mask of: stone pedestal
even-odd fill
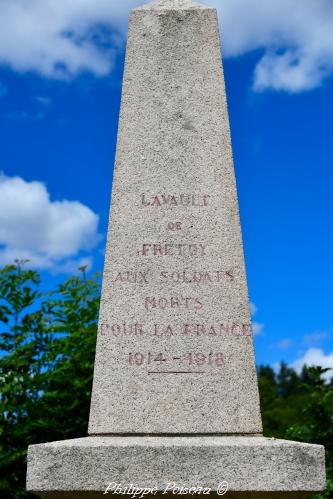
[[[271,498],[280,497],[311,497],[311,492],[324,490],[324,449],[320,446],[259,437],[223,436],[161,437],[138,436],[124,437],[92,437],[32,446],[29,451],[29,469],[34,471],[28,475],[28,489],[43,498],[58,497],[62,499],[75,497],[90,498],[101,497],[110,483],[135,484],[143,488],[156,487],[158,491],[164,492],[170,482],[188,488],[200,486],[212,488],[211,497],[222,482],[227,481],[229,486],[226,496],[231,497],[231,492],[237,497]]]
[[[112,199],[112,205],[105,264],[88,438],[30,446],[29,450],[27,488],[41,498],[100,498],[110,482],[154,488],[161,497],[168,483],[190,488],[207,487],[216,492],[224,480],[230,485],[227,496],[241,498],[304,498],[325,487],[324,449],[320,446],[263,438],[241,232],[216,10],[186,0],[161,0],[133,10],[130,22]]]

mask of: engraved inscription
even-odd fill
[[[191,283],[199,285],[209,284],[214,283],[219,283],[225,280],[232,282],[234,281],[234,274],[233,270],[217,271],[189,271],[185,270],[183,271],[160,271],[160,277],[162,282],[181,283]]]
[[[157,354],[149,352],[145,353],[139,352],[128,354],[128,362],[131,366],[154,365],[165,365],[177,361],[181,364],[184,364],[188,366],[210,366],[223,367],[224,363],[224,356],[222,352],[217,353],[211,352],[207,354],[201,352],[195,353],[180,354],[176,356],[172,356],[165,353],[161,353]]]
[[[180,222],[169,222],[168,225],[168,229],[172,231],[178,231],[182,230],[182,223]]]
[[[146,287],[147,291],[143,297],[142,308],[152,319],[152,323],[142,323],[142,317],[136,322],[127,322],[125,317],[122,322],[112,324],[102,323],[100,327],[100,334],[118,338],[127,337],[139,338],[144,335],[150,337],[156,341],[160,340],[161,346],[168,343],[171,349],[176,337],[182,337],[188,341],[207,337],[211,339],[224,337],[240,341],[252,336],[252,325],[235,322],[206,322],[204,318],[200,319],[200,312],[208,306],[203,297],[195,296],[201,287],[220,285],[224,288],[227,284],[231,285],[236,281],[237,268],[228,268],[217,270],[184,270],[177,268],[177,257],[201,259],[210,255],[209,246],[212,242],[170,242],[141,242],[137,254],[149,263],[149,258],[168,259],[169,264],[167,268],[156,270],[121,270],[112,274],[111,283]],[[139,351],[128,354],[128,363],[132,366],[147,366],[149,374],[172,374],[203,374],[207,371],[201,367],[221,367],[225,364],[223,353],[205,352],[180,353],[174,352],[154,353],[150,352],[144,353]],[[212,195],[207,194],[175,194],[165,193],[151,194],[143,193],[140,197],[140,206],[145,209],[198,208],[208,208],[211,204]],[[184,322],[168,323],[155,323],[154,314],[159,311],[177,311],[190,312]],[[165,221],[164,230],[180,234],[184,227],[184,221]],[[172,294],[167,291],[159,293],[156,288],[166,289],[170,286],[178,290]],[[155,290],[150,290],[151,283],[155,283]],[[158,370],[149,369],[157,365]],[[161,370],[161,366],[166,366],[166,370]]]
[[[111,283],[116,284],[123,283],[132,285],[148,285],[152,280],[152,278],[157,281],[156,284],[183,284],[206,285],[225,282],[235,282],[234,270],[230,269],[231,270],[205,271],[200,271],[186,270],[176,271],[172,270],[166,271],[162,271],[155,275],[150,270],[144,271],[127,271],[115,272],[110,280]]]
[[[208,324],[206,323],[187,323],[175,325],[167,324],[161,324],[147,325],[140,323],[114,323],[116,324],[101,323],[100,328],[100,334],[118,337],[125,336],[131,336],[135,337],[144,335],[148,335],[158,337],[172,337],[178,335],[183,335],[189,337],[199,337],[203,336],[216,337],[232,337],[236,338],[245,337],[251,337],[253,333],[251,324],[231,323]]]
[[[183,331],[185,335],[204,336],[233,336],[237,337],[244,336],[252,336],[252,326],[249,324],[209,324],[211,325],[203,324],[185,324]]]
[[[138,251],[138,254],[144,256],[154,256],[161,257],[166,256],[170,257],[175,256],[181,256],[200,257],[207,256],[207,245],[195,243],[191,244],[154,244],[146,243],[142,245],[142,249]]]
[[[162,337],[167,336],[172,336],[180,334],[187,336],[194,336],[198,337],[202,336],[219,337],[223,336],[228,337],[247,337],[252,336],[252,326],[249,324],[240,324],[236,323],[232,324],[226,324],[222,323],[218,324],[204,324],[200,323],[192,324],[187,323],[181,326],[165,325],[154,324],[154,336]]]
[[[141,324],[125,324],[127,323],[119,324],[114,324],[110,325],[106,323],[102,323],[100,326],[100,335],[109,335],[117,337],[120,336],[140,336],[145,334],[144,326]]]
[[[161,194],[155,195],[141,194],[141,206],[146,207],[178,207],[176,206],[185,207],[207,207],[209,204],[209,200],[211,196],[207,194],[203,195],[195,194]]]
[[[113,283],[118,283],[139,284],[148,284],[148,279],[149,269],[148,271],[142,272],[134,272],[128,271],[120,272],[116,273],[114,277],[111,281]]]
[[[156,309],[164,310],[167,309],[176,309],[197,310],[201,310],[204,306],[202,302],[199,298],[183,297],[177,297],[174,296],[170,297],[145,297],[145,309],[148,311]]]

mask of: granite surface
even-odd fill
[[[94,437],[30,446],[28,458],[28,471],[27,488],[42,497],[49,492],[75,493],[88,492],[97,494],[105,491],[110,483],[123,484],[135,484],[139,487],[148,488],[156,487],[157,491],[164,491],[169,483],[174,483],[178,486],[210,488],[214,493],[222,482],[227,482],[229,487],[228,497],[231,492],[270,494],[275,493],[292,493],[301,498],[306,497],[308,493],[323,490],[325,482],[324,450],[322,446],[258,437]],[[261,497],[256,495],[248,497]]]
[[[216,10],[187,1],[174,0],[157,2],[134,10],[131,15],[127,51],[104,276],[89,430],[89,434],[237,434],[260,434],[262,430],[256,375],[252,333],[226,97]]]

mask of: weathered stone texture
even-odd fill
[[[128,433],[231,433],[254,434],[262,431],[251,331],[251,326],[237,198],[216,10],[183,1],[150,4],[131,12],[111,210],[104,276],[89,434]]]
[[[231,492],[249,493],[254,491],[264,494],[293,492],[303,499],[308,492],[323,490],[325,477],[324,464],[324,450],[322,446],[258,437],[91,437],[29,447],[29,466],[35,472],[28,475],[28,490],[38,491],[39,497],[44,491],[85,492],[95,493],[105,491],[109,483],[114,481],[123,485],[132,483],[142,487],[156,487],[162,491],[170,481],[188,488],[198,485],[215,490],[222,481],[227,480]]]

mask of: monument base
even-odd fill
[[[230,488],[226,496],[243,499],[254,499],[307,498],[325,489],[325,455],[323,446],[254,436],[92,436],[83,438],[29,446],[28,459],[27,490],[44,499],[100,498],[112,481],[124,487],[131,485],[144,488],[157,488],[157,495],[167,498],[166,489],[168,484],[174,483],[176,487],[184,487],[197,489],[192,494],[202,497],[210,497],[201,493],[199,487],[209,487],[212,491],[210,495],[215,495],[220,483],[227,482]],[[168,492],[174,498],[179,490],[169,488]],[[191,495],[183,491],[183,495]],[[109,496],[113,495],[110,489]]]

